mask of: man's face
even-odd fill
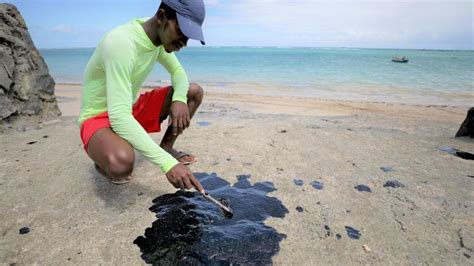
[[[164,30],[161,41],[163,46],[168,53],[173,52],[178,52],[179,50],[187,45],[188,37],[184,36],[179,27],[178,23],[176,19],[166,19],[166,24],[164,28]]]

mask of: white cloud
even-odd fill
[[[73,32],[73,31],[72,27],[68,26],[69,25],[60,24],[58,25],[54,26],[56,27],[51,28],[51,31],[61,33],[69,33]]]
[[[472,26],[473,20],[472,13],[473,5],[471,1],[433,1],[428,0],[406,1],[380,0],[376,1],[344,0],[325,1],[317,0],[240,0],[225,3],[227,14],[207,18],[206,25],[212,28],[216,28],[228,26],[239,26],[244,29],[255,28],[262,29],[262,38],[275,39],[278,35],[282,43],[289,42],[289,45],[313,46],[328,45],[338,45],[342,46],[356,43],[372,43],[376,46],[401,46],[418,39],[422,36],[428,42],[449,42],[448,37],[454,35],[460,36],[469,35],[464,38],[466,46],[473,46],[472,40],[473,32]]]

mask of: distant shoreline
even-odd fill
[[[317,50],[334,49],[359,50],[378,50],[387,51],[391,50],[404,51],[423,51],[446,52],[474,52],[474,49],[435,49],[413,48],[377,48],[355,47],[322,47],[290,46],[204,46],[206,47],[198,46],[189,46],[185,49],[203,49],[210,48],[214,49],[227,48],[240,48],[245,49],[243,48],[254,49],[313,49]],[[63,50],[86,49],[95,49],[95,47],[65,47],[61,48],[58,47],[54,48],[36,48],[40,51],[55,50]]]

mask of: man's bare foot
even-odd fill
[[[185,164],[183,165],[188,165],[197,162],[197,157],[193,155],[182,151],[178,151],[172,148],[170,149],[166,148],[162,148],[165,150],[169,153],[176,159],[181,163]]]
[[[119,185],[125,184],[129,182],[132,178],[132,175],[130,175],[124,179],[118,180],[113,179],[106,175],[106,174],[96,163],[95,165],[95,169],[104,177],[109,181],[114,184]]]

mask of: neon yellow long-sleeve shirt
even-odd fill
[[[116,28],[110,32],[102,39],[88,63],[85,70],[82,92],[81,109],[79,124],[98,114],[108,111],[111,126],[115,133],[127,141],[139,152],[152,162],[160,166],[162,171],[166,173],[179,162],[156,144],[132,115],[132,107],[137,99],[138,92],[146,78],[152,70],[157,61],[171,74],[171,82],[174,90],[173,101],[187,102],[187,94],[189,83],[186,73],[174,54],[166,52],[163,46],[156,47],[149,38],[141,25],[148,19],[146,18],[134,20]]]

